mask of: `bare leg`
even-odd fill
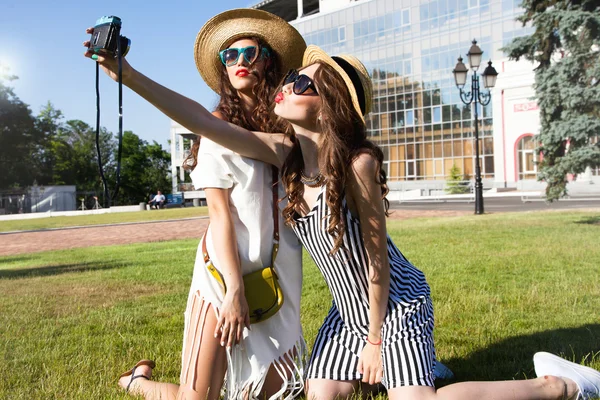
[[[359,386],[359,381],[340,381],[324,379],[309,379],[306,384],[307,390],[307,400],[315,400],[346,399],[358,392]]]
[[[482,382],[466,382],[450,385],[442,388],[436,392],[434,388],[422,386],[401,387],[388,390],[389,400],[455,400],[477,400],[481,399],[492,400],[567,400],[575,396],[577,392],[577,386],[572,380],[549,376],[528,380],[514,381]],[[563,398],[565,391],[565,384],[567,397]]]
[[[282,386],[286,381],[286,387],[292,391],[294,396],[296,396],[301,393],[302,389],[301,383],[303,378],[296,365],[298,354],[296,347],[283,355],[271,365],[268,372],[259,398],[264,399],[270,398],[282,390]],[[291,382],[291,386],[287,384]]]
[[[223,382],[227,366],[227,362],[225,350],[213,335],[217,320],[211,305],[196,294],[192,307],[190,318],[190,325],[185,339],[183,355],[183,368],[181,376],[181,385],[151,381],[141,378],[134,381],[131,386],[129,393],[143,395],[146,400],[209,400],[218,399]],[[141,373],[146,375],[148,366],[141,366],[136,371],[136,375]]]

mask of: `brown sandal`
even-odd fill
[[[152,369],[156,368],[155,367],[155,362],[151,360],[144,359],[144,360],[139,361],[131,370],[127,371],[119,376],[119,380],[124,377],[131,375],[131,379],[126,388],[126,392],[129,392],[130,387],[132,383],[135,379],[142,378],[146,378],[144,379],[150,380],[151,379],[142,374],[138,375],[134,375],[135,373],[136,368],[143,365],[148,366]]]

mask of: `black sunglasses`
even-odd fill
[[[297,95],[301,95],[305,93],[308,89],[312,89],[314,94],[318,94],[316,88],[312,79],[306,75],[302,74],[299,74],[298,70],[292,68],[286,75],[283,81],[283,86],[293,83],[293,93]]]

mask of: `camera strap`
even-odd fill
[[[100,143],[100,103],[99,80],[99,63],[96,63],[96,107],[97,111],[96,122],[96,133],[95,138],[99,171],[103,186],[104,198],[104,208],[108,208],[112,205],[112,200],[116,199],[120,184],[120,176],[122,152],[123,128],[122,99],[122,70],[121,41],[117,40],[118,81],[118,90],[119,120],[118,149],[116,175],[116,181],[114,191],[111,197],[103,167]]]

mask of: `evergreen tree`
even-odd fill
[[[535,30],[532,35],[514,39],[505,49],[511,59],[518,60],[522,57],[537,64],[535,79],[536,98],[539,105],[541,126],[539,137],[541,157],[539,164],[539,179],[547,182],[546,197],[550,202],[566,194],[567,174],[580,174],[588,167],[600,166],[600,145],[595,139],[600,133],[600,3],[596,0],[524,0],[522,6],[526,11],[517,19],[524,24],[532,23]]]
[[[447,181],[445,191],[450,194],[463,194],[469,192],[469,188],[468,183],[465,182],[466,180],[462,174],[460,168],[454,163],[450,171],[450,175]]]

